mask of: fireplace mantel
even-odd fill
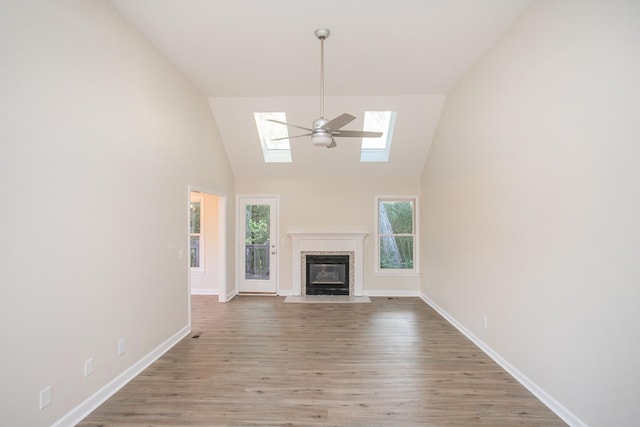
[[[331,233],[323,232],[288,232],[287,234],[295,241],[296,239],[315,240],[358,240],[362,241],[368,233],[366,232],[335,232]]]
[[[364,237],[369,233],[363,232],[289,232],[288,234],[292,240],[292,276],[293,284],[292,291],[293,295],[301,295],[302,279],[301,253],[305,252],[317,252],[350,251],[354,253],[354,296],[363,296],[363,245]]]

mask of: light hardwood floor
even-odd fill
[[[250,426],[562,426],[566,425],[526,390],[419,298],[371,298],[371,304],[316,304],[284,303],[284,298],[240,296],[225,304],[217,303],[217,297],[194,295],[192,309],[192,333],[85,419],[79,426],[136,426],[147,425]]]

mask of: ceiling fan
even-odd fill
[[[330,34],[329,29],[316,29],[315,34],[321,43],[321,74],[320,87],[321,91],[320,102],[320,118],[313,121],[312,128],[303,127],[272,119],[267,119],[272,122],[308,131],[309,133],[288,137],[273,139],[274,141],[279,140],[311,136],[311,141],[314,145],[323,147],[332,148],[337,146],[334,137],[355,137],[360,138],[364,137],[371,138],[381,137],[383,132],[342,130],[340,129],[352,121],[357,117],[345,113],[331,120],[324,119],[324,41]]]

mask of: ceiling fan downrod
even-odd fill
[[[320,65],[321,70],[320,83],[321,98],[320,96],[320,118],[324,118],[324,41],[330,34],[329,29],[323,28],[315,30],[315,34],[317,38],[321,40],[321,51]]]

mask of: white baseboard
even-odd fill
[[[294,296],[293,290],[278,290],[278,295],[281,296]]]
[[[364,293],[365,296],[376,297],[420,297],[421,295],[419,291],[413,291],[391,290],[365,290]]]
[[[204,289],[192,288],[191,291],[191,295],[218,295],[219,293],[217,289]]]
[[[220,299],[218,300],[221,302],[227,302],[231,300],[236,296],[238,295],[238,293],[236,289],[235,289],[230,292],[231,293],[226,294],[224,301]]]
[[[178,332],[157,347],[107,384],[53,424],[52,427],[61,427],[74,426],[82,420],[114,394],[175,345],[183,338],[188,335],[191,329],[190,325],[187,325]]]
[[[425,295],[421,293],[419,297],[436,311],[499,365],[559,417],[568,424],[573,427],[588,427],[588,425],[581,420],[540,387],[511,364],[480,339],[472,333],[452,316]]]

